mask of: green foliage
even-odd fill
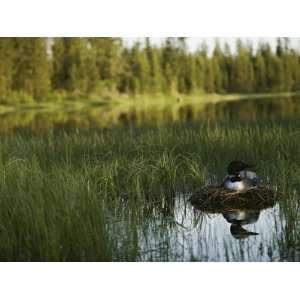
[[[172,260],[164,255],[164,251],[177,251],[179,245],[167,248],[160,246],[163,239],[171,243],[172,237],[170,224],[179,219],[173,214],[178,214],[178,196],[192,191],[206,184],[218,184],[224,176],[227,162],[236,159],[257,163],[258,172],[267,182],[283,193],[280,202],[281,212],[286,218],[276,225],[286,228],[286,240],[281,241],[284,247],[300,245],[298,210],[299,204],[299,184],[300,176],[299,167],[295,162],[300,160],[299,143],[299,122],[267,121],[231,122],[202,122],[135,128],[89,129],[64,130],[60,128],[47,130],[17,130],[6,132],[0,132],[1,143],[0,154],[0,186],[1,191],[0,208],[0,261],[128,261],[144,259],[143,250],[157,250],[157,260]],[[161,241],[154,246],[145,245],[143,238]],[[155,235],[149,234],[143,230],[149,225],[159,232]],[[294,259],[290,251],[285,250],[289,257],[280,254],[282,259]],[[185,258],[180,255],[174,259],[180,260]],[[186,228],[189,235],[192,228]],[[286,226],[286,219],[290,224]],[[193,216],[188,214],[189,219]]]
[[[299,52],[291,48],[287,38],[279,38],[274,52],[268,43],[260,43],[254,52],[251,44],[237,40],[236,51],[231,51],[227,43],[222,47],[217,39],[213,50],[210,54],[204,42],[199,49],[193,52],[189,51],[185,38],[168,38],[159,46],[153,46],[147,37],[144,43],[138,41],[131,47],[124,46],[119,38],[71,38],[0,38],[0,103],[15,103],[11,94],[15,95],[24,93],[39,101],[50,99],[53,94],[68,94],[68,99],[85,98],[91,95],[106,98],[120,94],[136,95],[149,94],[166,94],[173,95],[199,92],[214,93],[250,93],[296,91],[300,89],[300,56]]]
[[[233,86],[236,91],[240,93],[249,93],[254,91],[254,73],[252,59],[252,51],[251,46],[245,46],[239,39],[237,42],[237,54],[233,66],[233,71],[232,78]]]
[[[13,40],[10,38],[0,38],[0,100],[4,100],[9,94],[11,92],[12,86],[12,80],[14,73],[13,66],[13,62],[14,44]]]
[[[32,96],[37,100],[41,100],[47,95],[49,86],[49,81],[48,64],[45,39],[43,38],[14,38],[15,47],[14,62],[14,66],[13,89],[19,91],[23,91]]]
[[[85,38],[57,38],[54,40],[52,61],[53,65],[53,72],[52,77],[54,88],[59,89],[64,89],[72,93],[86,93],[91,91],[95,88],[98,78],[96,66],[96,57],[94,49],[92,47],[88,47],[88,40]]]
[[[116,90],[118,82],[118,77],[121,71],[122,67],[121,53],[122,47],[121,38],[116,38],[105,37],[101,38],[88,38],[89,45],[89,49],[94,52],[95,59],[96,63],[94,67],[96,68],[97,75],[93,80],[101,80],[101,86],[105,86],[108,90],[112,92]]]
[[[159,49],[156,48],[151,45],[150,40],[149,38],[146,38],[146,45],[145,50],[147,59],[149,63],[149,77],[148,92],[149,94],[153,94],[161,92],[162,88],[162,76],[161,72],[160,65]]]

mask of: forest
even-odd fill
[[[148,37],[144,42],[136,42],[131,47],[125,46],[121,38],[78,38],[74,37],[58,38],[20,38],[6,37],[0,39],[0,103],[7,104],[48,101],[97,97],[110,98],[120,95],[128,95],[132,97],[136,95],[214,93],[222,94],[231,93],[247,93],[288,92],[300,90],[300,53],[291,47],[288,38],[278,38],[275,50],[267,42],[261,42],[255,50],[250,42],[244,42],[238,38],[235,52],[227,44],[221,45],[217,39],[211,54],[206,43],[201,44],[196,51],[190,51],[187,46],[186,38],[166,38],[162,44],[154,45]]]

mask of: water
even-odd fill
[[[224,214],[207,214],[197,210],[187,201],[187,197],[183,195],[176,196],[174,211],[174,219],[168,221],[157,218],[152,219],[150,223],[144,228],[139,230],[139,260],[142,261],[283,261],[288,259],[281,254],[281,240],[283,233],[284,219],[281,218],[280,209],[278,203],[274,207],[259,211],[237,211]],[[232,223],[238,223],[243,225],[234,225]]]
[[[130,106],[114,105],[92,105],[78,111],[70,108],[62,111],[46,111],[35,109],[6,113],[0,115],[0,128],[4,129],[17,128],[75,128],[103,128],[132,125],[137,126],[141,126],[145,124],[162,124],[174,122],[185,122],[201,120],[208,120],[212,121],[217,120],[263,120],[296,119],[300,117],[300,96],[291,97],[241,100],[227,101],[215,103],[202,103],[195,100],[191,103],[177,102],[170,104],[154,103],[143,106],[133,102]]]
[[[120,261],[300,261],[299,224],[299,199],[298,170],[295,166],[293,151],[298,152],[298,145],[293,143],[289,147],[292,151],[282,151],[278,142],[277,149],[265,164],[275,173],[265,172],[265,178],[268,182],[274,177],[279,178],[279,185],[286,186],[286,193],[283,200],[272,207],[264,210],[242,211],[235,211],[225,214],[210,214],[202,212],[193,207],[188,200],[190,195],[180,193],[171,199],[159,200],[157,205],[147,207],[147,198],[136,205],[131,206],[125,203],[118,203],[119,207],[109,207],[105,213],[106,221],[105,228],[108,232],[113,261]],[[220,102],[215,104],[191,104],[177,103],[172,106],[139,108],[132,106],[127,108],[108,106],[96,107],[79,112],[73,111],[51,112],[27,111],[0,115],[0,129],[7,129],[23,127],[35,129],[62,128],[102,128],[120,126],[141,126],[145,124],[158,124],[204,120],[215,121],[223,121],[228,124],[233,120],[250,122],[245,125],[245,129],[259,121],[268,122],[286,120],[297,123],[300,116],[300,97]],[[221,174],[215,167],[224,163],[222,157],[224,150],[218,149],[218,164],[214,164],[208,171],[213,171],[216,176]],[[264,144],[262,140],[260,146],[255,148],[257,160],[262,160],[265,150],[259,148]],[[220,149],[224,144],[228,150],[232,144],[216,143],[219,135],[215,135],[215,140],[211,139],[208,143],[215,143]],[[87,147],[77,148],[79,158]],[[275,156],[278,169],[271,168]],[[297,138],[296,131],[298,127],[294,126],[293,137]],[[207,167],[211,162],[205,161],[204,166]],[[289,188],[290,198],[286,195]],[[292,174],[290,179],[285,174]]]

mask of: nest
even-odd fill
[[[205,187],[196,192],[191,196],[189,200],[194,207],[202,211],[214,213],[221,212],[236,210],[259,210],[267,208],[274,206],[276,199],[274,191],[266,187],[257,187],[244,191],[234,191],[226,189],[223,187]]]

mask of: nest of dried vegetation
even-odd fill
[[[206,187],[201,189],[197,191],[191,196],[189,200],[195,208],[208,212],[220,212],[236,210],[244,210],[263,209],[268,208],[274,206],[276,200],[276,196],[274,191],[267,187],[260,187],[252,188],[246,191],[241,191],[241,192],[229,190],[222,187]]]

